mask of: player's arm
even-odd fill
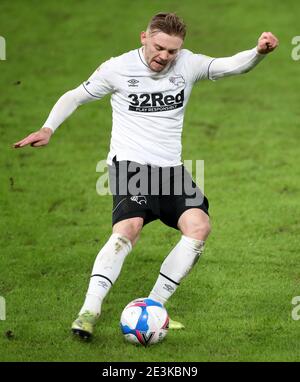
[[[253,49],[241,52],[231,57],[217,58],[213,59],[210,64],[208,70],[208,78],[214,80],[227,76],[235,75],[245,73],[249,71],[255,67],[266,55],[274,50],[278,45],[278,39],[270,32],[265,32],[259,37],[258,41],[257,46]]]
[[[29,135],[20,141],[13,144],[13,148],[20,148],[30,144],[31,146],[36,147],[47,145],[54,131],[81,105],[85,103],[90,102],[97,99],[90,94],[86,91],[83,85],[81,85],[75,89],[69,91],[62,96],[56,103],[52,109],[46,121],[41,129]]]
[[[92,74],[88,80],[76,88],[65,93],[56,103],[52,109],[46,121],[41,129],[29,135],[20,141],[15,143],[12,147],[20,148],[30,144],[31,146],[35,147],[47,145],[53,133],[80,105],[100,99],[107,94],[111,93],[114,89],[110,79],[113,78],[110,67],[110,60],[104,63]]]

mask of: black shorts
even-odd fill
[[[113,197],[112,226],[120,221],[134,217],[142,217],[144,220],[144,225],[154,220],[159,219],[168,226],[178,229],[177,224],[182,213],[191,208],[199,208],[208,215],[209,203],[207,199],[192,179],[190,175],[183,165],[172,167],[152,167],[147,165],[143,165],[130,161],[118,161],[114,158],[112,166],[109,166],[109,173],[110,187]]]

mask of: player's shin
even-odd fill
[[[128,255],[132,248],[131,242],[125,237],[117,233],[113,233],[107,242],[97,255],[93,268],[91,277],[85,301],[80,311],[80,315],[87,311],[100,316],[102,302],[119,275],[124,261],[127,255]]]
[[[148,298],[150,298],[160,302],[164,305],[168,299],[172,296],[175,291],[180,284],[181,280],[187,275],[198,260],[204,249],[205,242],[201,240],[198,240],[182,235],[181,239],[166,258],[161,267],[159,276]]]

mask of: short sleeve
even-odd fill
[[[112,83],[113,75],[111,64],[112,58],[99,66],[93,74],[89,78],[89,79],[82,84],[85,90],[92,96],[99,99],[110,93],[114,92],[114,88]]]

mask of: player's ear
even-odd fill
[[[140,38],[142,45],[145,45],[146,39],[146,32],[144,31],[142,31],[140,35]]]

